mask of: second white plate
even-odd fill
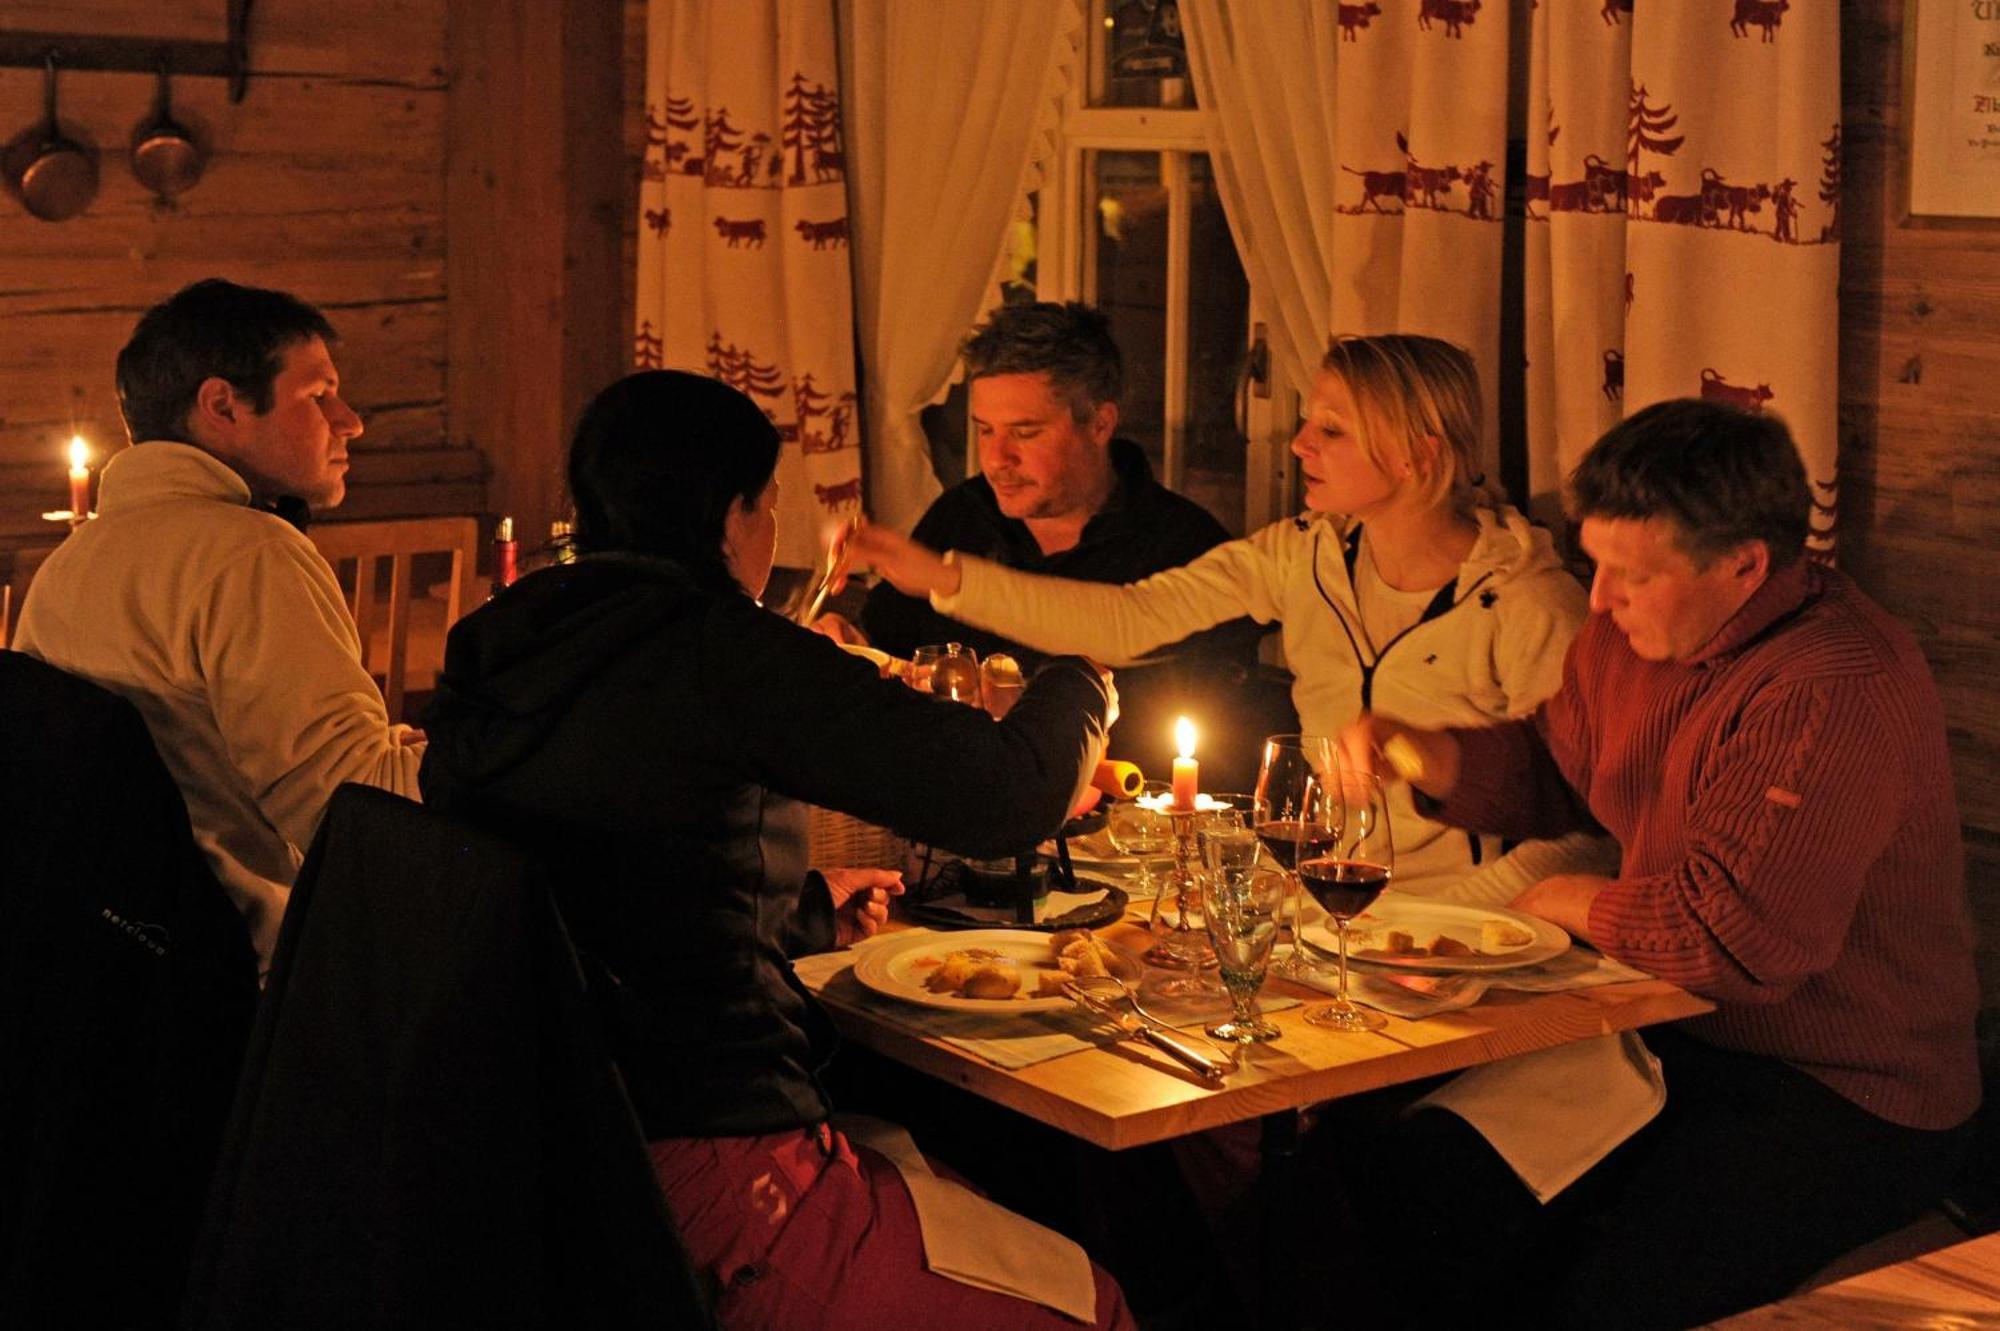
[[[1350,959],[1408,970],[1444,973],[1506,969],[1538,963],[1562,954],[1572,946],[1570,936],[1557,925],[1513,910],[1441,902],[1398,894],[1392,887],[1349,924]],[[1380,951],[1382,937],[1391,930],[1407,931],[1421,946],[1440,934],[1475,949],[1470,955],[1424,956]],[[1482,926],[1488,920],[1502,920],[1532,935],[1529,942],[1490,951],[1480,951]],[[1323,915],[1303,927],[1302,936],[1309,947],[1328,956],[1336,956],[1338,944],[1332,922]]]

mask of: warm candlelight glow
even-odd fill
[[[80,523],[89,516],[90,453],[87,444],[80,434],[73,434],[68,446],[69,469],[70,519],[73,523]]]
[[[1174,806],[1179,809],[1190,810],[1196,807],[1198,788],[1198,766],[1193,756],[1197,737],[1194,725],[1189,718],[1183,716],[1177,719],[1175,726],[1175,738],[1179,756],[1173,761],[1171,787]]]

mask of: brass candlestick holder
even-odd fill
[[[1155,940],[1143,957],[1150,965],[1180,973],[1158,981],[1153,987],[1160,995],[1172,997],[1221,993],[1219,982],[1210,972],[1218,965],[1205,930],[1197,823],[1202,810],[1169,806],[1164,809],[1172,828],[1174,863],[1164,876],[1152,903],[1148,926]]]

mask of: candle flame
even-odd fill
[[[90,458],[90,452],[87,444],[80,434],[72,435],[68,448],[68,457],[71,470],[87,470]]]
[[[1183,716],[1178,718],[1175,724],[1175,739],[1180,758],[1193,758],[1197,737],[1195,726],[1189,718]]]

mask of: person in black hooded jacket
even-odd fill
[[[863,1324],[901,1306],[984,1315],[976,1300],[1004,1298],[927,1273],[906,1193],[886,1161],[833,1131],[820,1073],[835,1044],[830,1026],[788,959],[873,934],[901,877],[879,870],[807,869],[804,803],[820,804],[972,857],[1024,852],[1058,826],[1095,764],[1117,705],[1106,672],[1074,657],[1049,661],[1004,720],[908,690],[859,657],[759,605],[775,549],[778,433],[749,398],[709,378],[650,370],[612,384],[583,413],[568,460],[578,559],[528,575],[453,628],[436,700],[424,721],[431,742],[420,778],[428,805],[510,836],[552,868],[558,902],[594,985],[612,1045],[694,1263],[715,1278],[724,1323],[775,1324],[801,1312],[815,1325]],[[1115,1285],[1098,1272],[1100,1325],[1125,1318]],[[1044,1311],[1011,1301],[1005,1321]]]

